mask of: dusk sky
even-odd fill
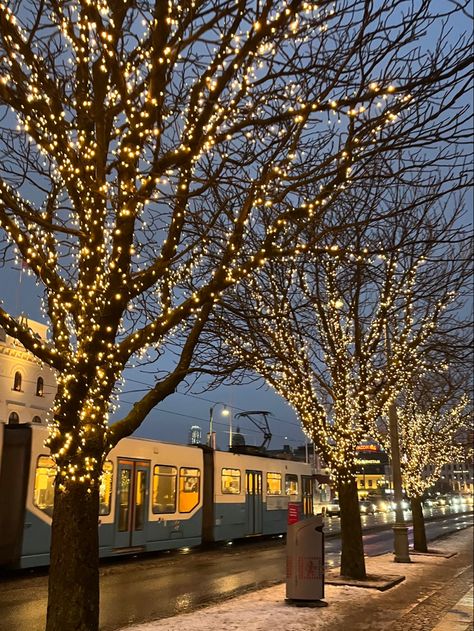
[[[209,427],[210,407],[215,403],[213,423],[219,449],[224,447],[228,442],[229,418],[221,414],[224,403],[233,410],[233,416],[244,410],[267,410],[273,414],[269,418],[272,437],[270,448],[280,448],[284,443],[293,446],[304,444],[305,439],[295,415],[289,405],[278,395],[264,385],[259,390],[258,384],[245,386],[226,386],[207,392],[205,381],[201,379],[190,394],[185,392],[185,386],[181,386],[178,392],[168,398],[153,410],[135,435],[175,442],[187,442],[190,425],[201,426],[204,437]],[[35,320],[47,322],[41,312],[41,289],[35,285],[34,279],[25,272],[21,272],[19,266],[11,265],[0,269],[0,299],[4,308],[13,315],[24,314]],[[132,404],[145,393],[147,383],[152,383],[151,368],[147,368],[147,373],[137,368],[127,371],[127,380],[120,401],[120,408],[114,416],[117,418],[128,411]],[[233,430],[239,425],[248,444],[260,444],[263,439],[262,434],[246,419],[233,420]]]

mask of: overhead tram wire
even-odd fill
[[[161,413],[168,414],[194,420],[203,423],[208,423],[210,419],[201,417],[190,414],[168,410],[163,408],[156,408],[156,411]],[[293,443],[300,443],[304,440],[304,436],[300,439],[294,438],[290,438],[284,435],[272,434],[272,438],[276,438]],[[214,424],[222,427],[227,430],[228,427],[228,423],[223,421],[214,420]],[[252,428],[246,428],[245,433],[260,435],[260,432]],[[119,399],[123,403],[132,406],[134,402],[123,399]]]
[[[193,394],[180,392],[176,392],[173,394],[177,395],[193,398],[213,404],[219,403],[222,401],[217,401],[201,396]],[[272,414],[271,419],[277,422],[282,423],[291,427],[301,429],[301,427],[299,423],[292,422],[278,417]],[[151,384],[131,378],[126,378],[125,381],[131,382],[150,387]],[[137,389],[135,390],[126,390],[121,394],[128,394],[142,392],[146,392],[147,389]],[[241,412],[247,411],[245,409],[234,405],[232,405],[232,408]]]

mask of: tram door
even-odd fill
[[[302,500],[303,516],[313,516],[314,512],[314,482],[311,476],[302,476]]]
[[[247,535],[254,535],[261,534],[263,530],[263,526],[262,522],[263,518],[262,478],[262,472],[260,471],[246,470],[246,502],[247,524]]]
[[[150,463],[146,461],[127,459],[118,459],[117,476],[116,514],[115,521],[115,547],[120,548],[143,546],[146,542],[146,526],[148,519],[148,507]]]

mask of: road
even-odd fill
[[[101,567],[101,631],[112,631],[133,622],[139,622],[171,616],[263,586],[282,581],[284,577],[285,549],[283,539],[249,540],[232,545],[182,552],[162,553],[139,558],[104,563]],[[0,631],[43,631],[47,594],[47,576],[45,570],[6,576],[0,583]],[[472,513],[468,515],[447,515],[426,525],[429,540],[472,525]],[[392,537],[391,528],[385,530],[366,533],[364,537],[365,552],[370,556],[392,551]],[[326,539],[325,549],[327,566],[338,566],[340,541],[334,534]],[[383,517],[364,517],[365,526],[375,526]],[[338,519],[330,519],[326,531],[337,531]]]

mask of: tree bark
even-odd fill
[[[63,492],[56,486],[52,528],[51,557],[49,577],[46,631],[98,631],[99,617],[99,578],[98,555],[98,521],[99,499],[98,482],[92,489],[85,483],[68,481]]]
[[[341,528],[341,564],[340,575],[355,579],[366,579],[366,572],[362,534],[362,530],[359,506],[356,480],[354,479],[349,482],[339,482],[339,496]]]
[[[422,507],[422,498],[418,496],[416,497],[410,497],[413,523],[413,538],[414,542],[413,547],[415,551],[422,552],[427,552],[427,543],[424,517]]]

